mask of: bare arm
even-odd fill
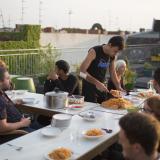
[[[83,62],[80,67],[80,72],[87,74],[86,80],[91,83],[95,85],[98,90],[99,88],[99,90],[108,92],[108,90],[105,86],[105,85],[95,78],[88,73],[87,70],[91,63],[96,57],[96,53],[95,53],[94,49],[90,49],[87,56]]]
[[[123,91],[123,89],[121,87],[120,81],[118,80],[115,68],[115,60],[112,60],[109,67],[110,75],[111,78],[113,83],[114,83],[115,86],[117,90],[119,90]]]
[[[1,133],[6,132],[12,131],[20,128],[29,126],[31,122],[28,118],[21,118],[23,119],[19,122],[12,123],[8,123],[6,119],[0,120],[0,127],[1,125],[0,130]]]

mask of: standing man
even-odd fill
[[[109,40],[108,44],[100,45],[101,46],[96,46],[90,49],[87,56],[83,62],[82,63],[80,69],[80,75],[83,79],[82,86],[82,93],[84,97],[85,95],[85,101],[93,102],[97,103],[96,102],[100,103],[106,99],[106,97],[108,90],[106,86],[104,85],[105,77],[108,67],[109,69],[110,75],[113,82],[117,90],[122,90],[120,83],[118,82],[114,64],[115,62],[116,56],[119,51],[123,50],[124,46],[124,41],[122,37],[120,36],[114,36]]]

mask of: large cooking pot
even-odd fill
[[[68,92],[58,91],[59,92],[52,91],[54,92],[47,92],[45,95],[46,103],[48,108],[54,108],[52,109],[57,108],[62,108],[67,107],[68,103]]]

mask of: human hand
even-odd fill
[[[23,104],[23,100],[21,99],[16,99],[15,102],[16,105],[20,105]]]
[[[101,82],[97,82],[96,84],[96,88],[101,91],[104,92],[109,92],[108,88],[102,83]]]
[[[50,72],[47,78],[47,79],[52,80],[54,80],[58,79],[58,76],[54,70]]]
[[[26,127],[30,125],[31,121],[29,117],[27,118],[22,118],[20,122],[21,122],[21,127]]]

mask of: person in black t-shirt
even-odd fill
[[[64,91],[69,93],[69,95],[75,94],[73,95],[79,95],[80,93],[79,89],[79,85],[78,78],[75,76],[71,74],[68,74],[70,66],[69,65],[66,61],[62,60],[60,60],[55,63],[55,70],[54,70],[48,75],[47,79],[44,84],[44,93],[48,92],[53,91],[58,88],[59,90]],[[39,115],[37,119],[37,120],[41,125],[45,126],[50,124],[51,122],[51,118],[53,117],[42,116],[44,115]]]
[[[80,70],[80,75],[83,79],[82,86],[82,95],[85,96],[85,101],[102,103],[100,102],[104,101],[107,97],[108,88],[104,85],[105,77],[107,69],[109,69],[110,75],[112,80],[114,84],[118,90],[123,90],[121,87],[120,83],[118,82],[114,64],[115,60],[115,57],[119,51],[123,49],[124,45],[124,41],[122,37],[118,36],[114,36],[109,40],[108,44],[100,45],[101,46],[96,46],[90,49],[87,56],[81,65]]]
[[[63,60],[60,60],[55,63],[55,71],[52,71],[48,76],[46,81],[45,82],[44,87],[44,91],[45,93],[51,91],[52,91],[56,88],[57,88],[62,91],[65,91],[69,93],[69,95],[76,94],[78,95],[79,93],[79,85],[77,77],[71,74],[68,74],[69,70],[69,68],[70,68],[68,63],[67,62]]]
[[[4,89],[10,88],[10,79],[8,71],[4,68],[0,67],[0,132],[7,132],[22,128],[27,127],[30,125],[31,121],[30,122],[29,118],[23,118],[21,113],[16,109],[15,105],[9,98],[6,94],[5,95]]]

